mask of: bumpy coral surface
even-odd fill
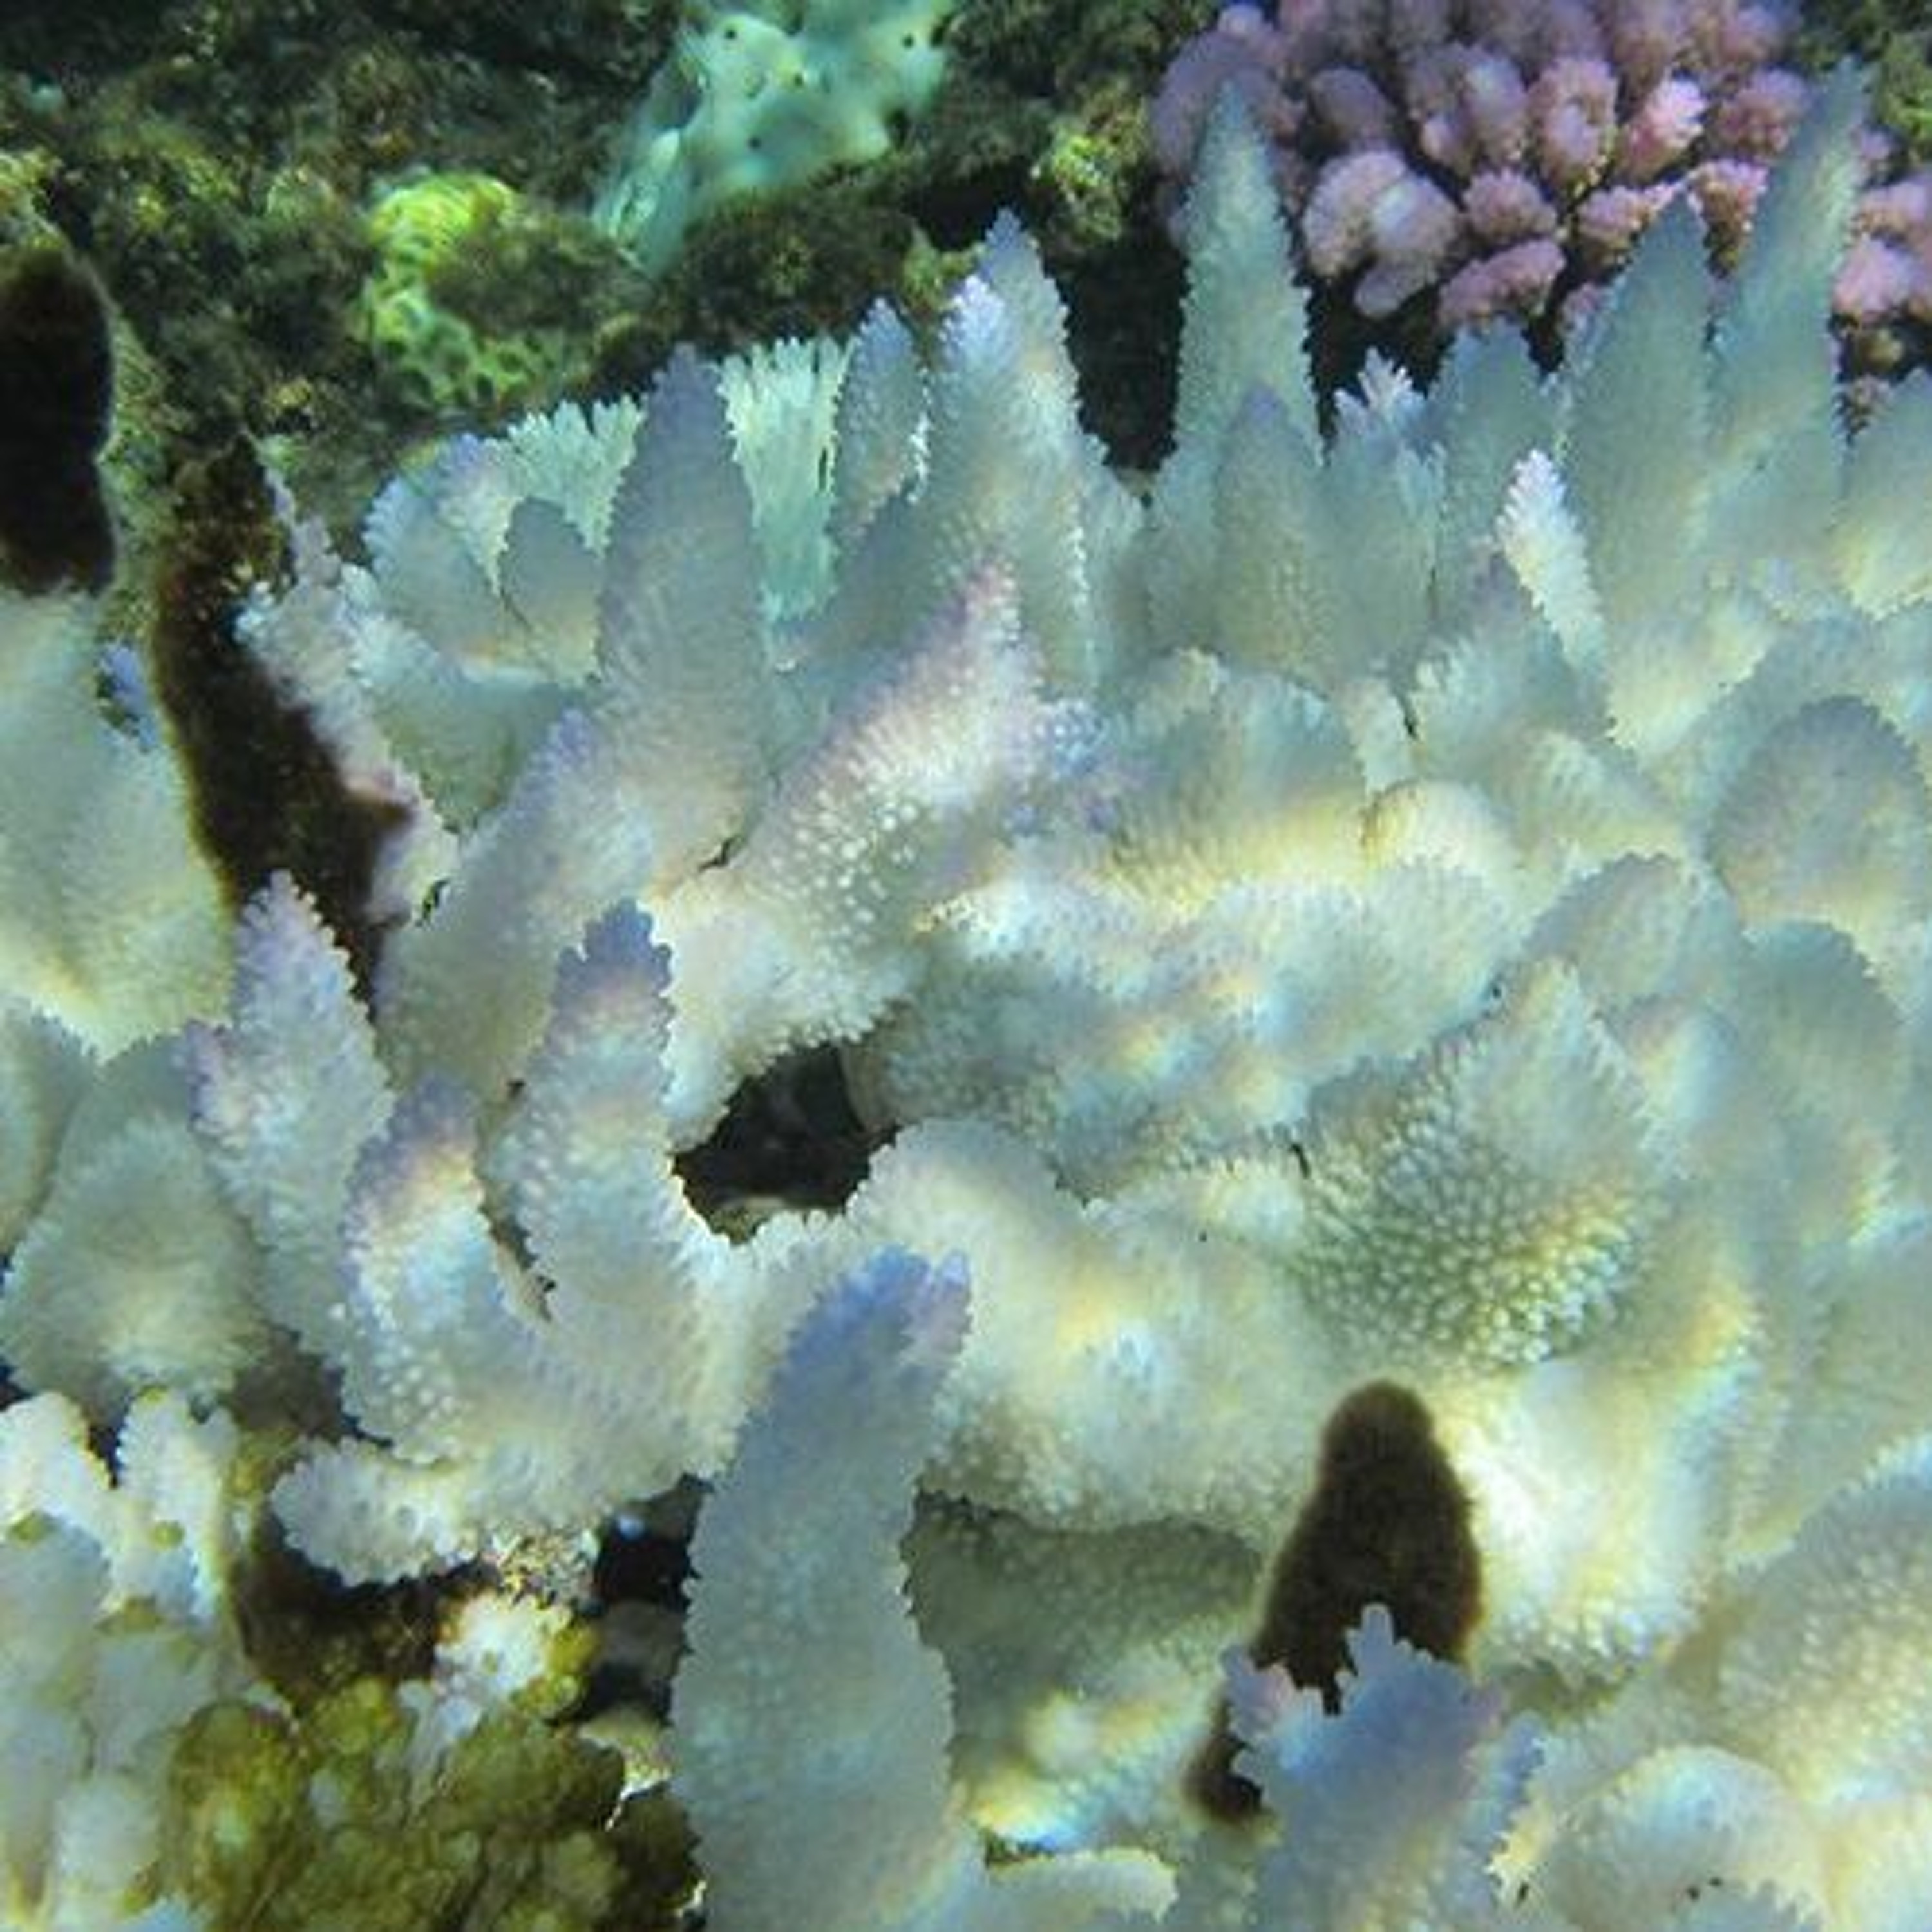
[[[262,1699],[266,1693],[243,1657],[227,1593],[243,1513],[232,1493],[238,1432],[224,1416],[198,1424],[178,1397],[156,1394],[131,1409],[120,1433],[118,1484],[88,1450],[84,1416],[65,1398],[49,1394],[0,1414],[0,1615],[9,1634],[0,1728],[0,1922],[23,1928],[192,1924],[154,1899],[154,1872],[164,1838],[166,1774],[176,1736],[197,1711],[221,1697]]]
[[[1232,102],[1215,115],[1185,221],[1192,268],[1174,454],[1142,494],[1082,432],[1058,302],[1024,236],[1002,224],[927,358],[883,311],[848,345],[785,346],[717,370],[680,356],[645,401],[454,444],[378,504],[361,566],[304,537],[296,583],[252,610],[248,639],[365,784],[409,808],[386,878],[402,906],[367,1006],[308,899],[278,880],[239,922],[232,965],[162,1000],[94,976],[74,1040],[62,982],[7,1011],[8,1131],[28,1153],[0,1340],[20,1378],[112,1411],[157,1379],[245,1410],[279,1388],[340,1396],[273,1496],[286,1533],[348,1579],[400,1578],[574,1533],[690,1473],[713,1478],[672,1745],[720,1926],[1912,1926],[1932,1915],[1927,1825],[1932,1041],[1932,383],[1904,384],[1855,438],[1840,423],[1828,316],[1858,185],[1856,90],[1838,84],[1792,147],[1736,280],[1714,292],[1690,210],[1667,210],[1558,377],[1504,334],[1463,340],[1427,394],[1379,362],[1323,428],[1265,148]],[[1410,1390],[1466,1496],[1481,1592],[1463,1676],[1365,1614],[1334,1701],[1236,1656],[1337,1406],[1372,1382]],[[839,1211],[778,1210],[737,1244],[693,1211],[677,1162],[791,1054],[836,1047],[883,1151]],[[1222,1687],[1261,1819],[1210,1825],[1186,1788]],[[37,701],[71,734],[93,668],[77,650],[46,658]],[[62,829],[32,822],[9,865],[57,877]],[[79,618],[28,607],[28,642]]]

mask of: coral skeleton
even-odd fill
[[[956,1928],[1910,1928],[1932,1906],[1932,382],[1902,382],[1855,436],[1842,424],[1828,319],[1858,183],[1856,86],[1835,80],[1790,144],[1734,278],[1714,284],[1694,209],[1666,209],[1553,376],[1507,332],[1463,337],[1426,393],[1386,363],[1323,408],[1264,141],[1231,95],[1215,109],[1184,220],[1191,272],[1173,452],[1143,491],[1082,430],[1059,299],[1018,227],[998,225],[927,356],[883,309],[850,342],[672,361],[646,400],[460,440],[384,494],[360,564],[304,539],[293,585],[256,598],[246,638],[343,752],[412,808],[389,876],[421,902],[386,944],[368,1004],[307,896],[278,878],[236,922],[224,968],[175,874],[68,866],[67,824],[10,818],[1,851],[36,947],[58,943],[66,892],[122,935],[67,974],[23,976],[0,1016],[9,1237],[0,1347],[36,1414],[254,1414],[268,1390],[322,1388],[340,1407],[292,1451],[265,1506],[298,1549],[352,1582],[404,1580],[574,1537],[692,1475],[710,1481],[670,1749],[718,1929]],[[1274,1556],[1315,1490],[1328,1418],[1373,1382],[1408,1390],[1465,1499],[1481,1588],[1460,1662],[1424,1655],[1384,1609],[1366,1605],[1332,1686],[1246,1655]],[[806,1049],[833,1050],[880,1151],[842,1207],[776,1209],[735,1240],[694,1208],[680,1173],[742,1091]],[[63,639],[26,698],[113,770],[158,775],[166,754],[90,724],[75,606],[9,608],[8,674]],[[1230,1824],[1194,1804],[1188,1776],[1222,1700],[1258,1811]],[[30,1456],[6,1463],[14,1518],[58,1509],[59,1472]],[[170,837],[166,794],[123,802],[130,840]],[[71,1642],[106,1642],[109,1600],[80,1580]],[[116,1768],[98,1743],[61,1760],[60,1786]],[[12,1697],[30,1752],[59,1715]],[[9,788],[34,754],[6,718]]]

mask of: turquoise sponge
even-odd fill
[[[688,223],[724,200],[748,192],[794,186],[832,166],[875,159],[892,146],[897,124],[920,111],[939,84],[945,62],[938,32],[956,0],[768,0],[746,6],[699,5],[622,136],[614,166],[593,208],[594,218],[648,271],[662,268],[675,253]]]

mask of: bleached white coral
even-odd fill
[[[1490,1868],[1509,1821],[1521,1802],[1537,1757],[1534,1726],[1524,1719],[1507,1720],[1499,1696],[1477,1691],[1455,1668],[1424,1656],[1395,1639],[1386,1610],[1375,1606],[1349,1636],[1350,1666],[1341,1676],[1339,1714],[1325,1717],[1318,1692],[1297,1689],[1279,1668],[1258,1673],[1238,1654],[1229,1660],[1231,1708],[1246,1748],[1236,1761],[1282,1823],[1282,1842],[1262,1860],[1247,1922],[1256,1929],[1299,1922],[1325,1928],[1414,1922],[1468,1929],[1506,1923]]]
[[[1307,1224],[1292,1257],[1294,1278],[1310,1303],[1372,1355],[1442,1356],[1473,1364],[1530,1361],[1573,1350],[1652,1258],[1645,1252],[1667,1192],[1639,1081],[1568,971],[1548,964],[1522,976],[1500,1010],[1447,1036],[1393,1083],[1365,1077],[1329,1090],[1312,1114]]]
[[[1024,1612],[932,1616],[950,1650],[964,1791],[1025,1850],[1158,1845],[1181,1870],[1180,1923],[1267,1863],[1211,1840],[1180,1791],[1210,1688],[1186,1660],[1247,1632],[1238,1582],[1279,1544],[1312,1480],[1322,1418],[1361,1380],[1413,1388],[1468,1490],[1485,1606],[1470,1668],[1496,1694],[1545,1707],[1544,1766],[1516,1803],[1510,1776],[1418,1802],[1429,1856],[1402,1868],[1430,1912],[1485,1920],[1471,1848],[1508,1829],[1517,1917],[1593,1928],[1648,1874],[1657,1923],[1908,1924],[1922,1904],[1925,1229],[1932,1221],[1932,596],[1922,389],[1850,438],[1840,424],[1825,334],[1850,188],[1847,88],[1830,90],[1762,209],[1754,251],[1714,293],[1688,214],[1661,221],[1561,373],[1492,335],[1460,345],[1426,393],[1378,367],[1324,432],[1283,236],[1256,142],[1225,108],[1189,218],[1194,260],[1175,451],[1143,500],[1082,432],[1058,301],[1034,254],[1002,224],[926,361],[882,314],[845,352],[752,362],[728,380],[681,358],[639,417],[558,419],[468,446],[391,498],[365,573],[314,556],[286,599],[264,600],[253,634],[266,654],[320,627],[344,733],[422,767],[454,842],[432,902],[386,946],[366,1012],[310,912],[273,887],[244,922],[226,1022],[193,1031],[190,1100],[127,1072],[99,1126],[146,1136],[151,1102],[228,1216],[184,1222],[208,1273],[335,1372],[344,1429],[278,1492],[296,1539],[351,1576],[453,1561],[523,1532],[586,1529],[682,1472],[728,1477],[707,1556],[768,1528],[816,1565],[790,1598],[746,1546],[742,1594],[782,1640],[836,1602],[875,1642],[904,1702],[908,1755],[830,1651],[823,1676],[728,1656],[708,1611],[683,1720],[722,1912],[760,1918],[807,1816],[816,1738],[850,1736],[854,1790],[904,1825],[902,1923],[1017,1898],[982,1872],[943,1747],[940,1666],[904,1625],[895,1538],[916,1480],[1002,1532],[950,1548],[928,1530],[914,1571],[1096,1618],[1091,1647],[1014,1646]],[[798,1048],[836,1048],[881,1137],[892,1140],[837,1212],[782,1213],[736,1247],[692,1212],[676,1158]],[[107,1404],[62,1205],[98,1197],[58,1072],[33,1085],[10,1318],[46,1335],[28,1367]],[[1468,1709],[1370,1636],[1358,1706],[1282,1736],[1310,1760],[1364,1750],[1428,1784],[1484,1741],[1424,1718]],[[944,1376],[898,1370],[926,1276],[881,1247],[962,1252],[974,1314]],[[1130,1591],[1149,1538],[1212,1553],[1213,1588],[1164,1594],[1173,1643],[1106,1606]],[[905,1397],[870,1443],[839,1436],[841,1372]],[[205,1358],[233,1330],[171,1316],[186,1358],[147,1371],[218,1387]],[[1091,1672],[1077,1711],[1054,1670],[1115,1637],[1141,1669]],[[1060,1598],[1029,1581],[1028,1538],[1079,1540]],[[1834,1709],[1840,1664],[1884,1713],[1853,1736]],[[1284,1838],[1282,1888],[1346,1888]],[[1050,1859],[1023,1888],[1082,1891],[1090,1868]],[[764,1751],[762,1810],[733,1784],[734,1757]]]
[[[830,1291],[800,1324],[755,1420],[703,1516],[694,1544],[689,1658],[680,1674],[673,1713],[678,1742],[675,1785],[692,1814],[709,1873],[706,1914],[725,1932],[796,1926],[802,1910],[825,1927],[1076,1928],[1104,1908],[1157,1904],[1165,1886],[1157,1864],[1126,1853],[988,1869],[947,1778],[949,1701],[944,1665],[921,1642],[906,1612],[904,1567],[896,1546],[909,1525],[913,1481],[928,1450],[936,1387],[958,1348],[967,1316],[965,1283],[956,1266],[937,1269],[888,1250]]]
[[[476,1109],[448,1078],[423,1081],[394,1100],[368,1024],[311,908],[278,880],[247,922],[232,1022],[195,1039],[199,1116],[227,1187],[274,1260],[265,1292],[280,1321],[340,1368],[347,1406],[373,1437],[319,1450],[280,1486],[278,1506],[307,1547],[347,1571],[394,1576],[521,1530],[581,1526],[626,1497],[654,1493],[689,1466],[712,1467],[743,1407],[752,1321],[729,1251],[691,1212],[672,1179],[662,1108],[664,959],[635,911],[616,908],[562,964],[549,1025],[506,1127],[490,1142],[492,1171],[526,1231],[527,1264],[499,1244],[487,1220]],[[266,1020],[299,1011],[306,1053],[280,1056]]]
[[[0,592],[0,973],[10,996],[24,1000],[103,1053],[169,1030],[219,1000],[223,986],[222,917],[217,881],[193,842],[183,776],[165,749],[109,721],[96,698],[98,655],[88,601],[74,596],[32,600]]]
[[[1586,1928],[1623,1926],[1637,1912],[1648,1923],[1699,1923],[1689,1902],[1712,1889],[1762,1889],[1778,1904],[1762,1905],[1764,1924],[1904,1929],[1932,1911],[1932,1864],[1927,1860],[1925,1780],[1932,1767],[1932,1685],[1924,1666],[1927,1550],[1931,1548],[1928,1442],[1922,1437],[1886,1456],[1867,1479],[1840,1492],[1772,1560],[1740,1566],[1723,1582],[1703,1630],[1676,1658],[1547,1741],[1548,1764],[1514,1825],[1502,1864],[1540,1899]]]
[[[227,1590],[243,1522],[232,1484],[238,1432],[224,1417],[198,1423],[178,1397],[155,1395],[133,1408],[120,1432],[117,1482],[88,1449],[85,1417],[62,1396],[43,1395],[0,1413],[0,1620],[8,1632],[4,1697],[0,1699],[0,1919],[23,1932],[78,1932],[92,1928],[188,1928],[200,1922],[176,1901],[156,1896],[169,1754],[176,1732],[194,1712],[220,1696],[266,1695],[244,1657]]]
[[[172,1042],[152,1042],[128,1049],[97,1070],[48,1147],[37,1213],[11,1252],[0,1304],[0,1348],[19,1381],[32,1388],[62,1390],[104,1418],[143,1388],[160,1384],[202,1399],[223,1396],[270,1346],[261,1303],[260,1260],[244,1225],[226,1201],[206,1152],[185,1118],[184,1084],[172,1061]],[[15,1090],[15,1106],[36,1099],[29,1084]]]

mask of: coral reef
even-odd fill
[[[250,1610],[260,1477],[226,1417],[196,1421],[178,1398],[154,1395],[134,1403],[121,1427],[112,1473],[88,1450],[80,1412],[51,1394],[0,1413],[0,1601],[11,1634],[0,1750],[13,1772],[0,1795],[0,1912],[20,1928],[361,1926],[407,1932],[464,1916],[470,1924],[552,1928],[668,1925],[614,1822],[624,1772],[619,1755],[550,1720],[576,1701],[588,1637],[560,1610],[478,1592],[452,1607],[426,1671],[278,1684],[256,1666],[241,1626]]]
[[[1213,0],[983,0],[946,23],[945,76],[925,113],[891,119],[884,153],[804,184],[718,200],[648,280],[588,215],[616,134],[693,12],[670,0],[566,0],[536,14],[496,0],[442,8],[422,0],[348,0],[330,8],[251,0],[170,0],[154,8],[92,9],[82,32],[58,0],[22,0],[0,26],[0,238],[62,235],[93,266],[118,308],[124,380],[114,470],[134,580],[165,544],[149,525],[178,462],[224,447],[238,429],[257,440],[308,509],[345,536],[375,484],[418,440],[578,394],[638,387],[681,340],[719,355],[781,334],[849,330],[881,292],[922,319],[936,317],[981,232],[1000,207],[1022,210],[1069,287],[1096,422],[1130,460],[1150,460],[1170,394],[1178,264],[1156,241],[1144,100],[1180,38],[1204,25]],[[494,180],[463,251],[394,250],[397,206],[440,177]],[[220,302],[184,301],[193,287],[220,289]]]
[[[140,680],[98,700],[90,609],[78,596],[1,606],[9,992],[0,1010],[8,1180],[0,1342],[10,1373],[0,1489],[25,1564],[40,1516],[149,1506],[181,1526],[148,1552],[136,1530],[56,1539],[73,1614],[26,1666],[23,1743],[58,1746],[13,1886],[28,1924],[53,1917],[63,1810],[129,1820],[108,1910],[192,1914],[202,1899],[258,1899],[262,1809],[339,1760],[356,1773],[355,1827],[424,1848],[400,1897],[444,1909],[449,1855],[474,1840],[501,1846],[491,1909],[506,1924],[616,1916],[618,1823],[652,1774],[519,1708],[602,1526],[701,1478],[670,1789],[688,1809],[707,1923],[749,1927],[1906,1928],[1932,1914],[1932,382],[1898,387],[1851,433],[1828,330],[1855,214],[1861,100],[1844,77],[1822,90],[1760,208],[1736,274],[1714,284],[1693,211],[1655,222],[1562,370],[1501,331],[1463,338],[1427,390],[1371,362],[1357,392],[1319,408],[1268,148],[1225,95],[1210,119],[1184,223],[1189,281],[1172,453],[1144,488],[1110,468],[1082,423],[1064,311],[1034,245],[1011,220],[989,237],[928,351],[882,307],[850,339],[678,356],[640,402],[565,408],[430,460],[378,500],[358,560],[291,520],[286,574],[256,590],[239,643],[360,794],[391,806],[370,874],[380,932],[362,986],[314,895],[278,872],[224,918]],[[115,1534],[143,1562],[184,1567],[201,1550],[208,1482],[169,1455],[142,1461],[148,1418],[200,1443],[272,1439],[251,1506],[310,1561],[364,1585],[436,1576],[494,1584],[424,1677],[326,1696],[285,1721],[228,1574],[109,1588]],[[728,1232],[699,1214],[684,1183],[749,1090],[836,1054],[867,1170],[843,1198],[782,1196]],[[188,1624],[158,1719],[111,1664],[124,1596]],[[1371,1580],[1336,1487],[1385,1502],[1422,1545]],[[1190,1790],[1224,1696],[1233,1773],[1260,1804],[1238,1821],[1206,1815]],[[235,1892],[157,1852],[158,1791],[218,1826],[185,1840]],[[82,1413],[124,1433],[120,1490],[82,1442]],[[549,1808],[508,1822],[526,1779],[552,1781]],[[98,796],[51,795],[70,761]]]
[[[935,323],[989,222],[1003,209],[1022,215],[1066,296],[1088,422],[1123,462],[1150,465],[1159,458],[1171,410],[1180,264],[1160,237],[1146,105],[1165,64],[1185,36],[1205,26],[1214,0],[976,0],[950,15],[944,29],[945,74],[928,106],[875,161],[820,177],[805,187],[728,200],[691,226],[680,252],[650,284],[632,334],[612,349],[605,372],[640,386],[676,344],[685,340],[720,355],[776,335],[850,332],[882,293],[918,326]]]
[[[9,1633],[0,1751],[11,1773],[0,1786],[0,1916],[14,1926],[122,1925],[154,1901],[153,1868],[163,1851],[166,1769],[178,1730],[219,1699],[266,1695],[241,1650],[230,1590],[243,1508],[234,1495],[238,1432],[225,1417],[197,1423],[181,1398],[156,1395],[134,1405],[120,1430],[118,1483],[88,1451],[83,1416],[64,1398],[49,1394],[0,1412],[0,1606]],[[149,1923],[191,1924],[178,1912]]]

